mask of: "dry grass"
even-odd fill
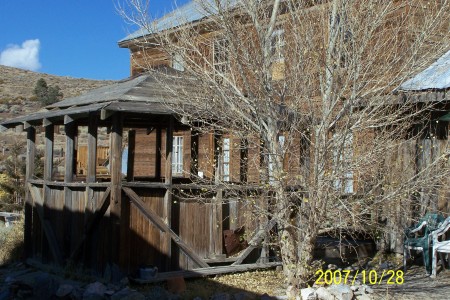
[[[182,299],[194,299],[195,297],[199,297],[203,299],[209,299],[213,295],[222,293],[233,294],[244,292],[248,293],[257,299],[263,294],[274,295],[281,295],[285,293],[284,279],[283,272],[274,270],[258,270],[256,271],[246,272],[194,279],[186,279],[186,291],[180,295]],[[139,290],[145,294],[156,286],[160,286],[167,289],[162,282],[158,284],[151,284],[144,286],[134,286]]]
[[[23,239],[24,231],[23,233],[24,223],[23,218],[21,218],[14,226],[10,227],[6,227],[0,228],[0,265],[5,265],[5,264],[20,260],[22,255],[23,249]]]

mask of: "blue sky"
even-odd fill
[[[125,22],[117,12],[116,7],[118,3],[123,4],[124,0],[0,0],[0,64],[8,65],[31,70],[55,75],[94,79],[122,79],[129,76],[129,51],[118,47],[117,41],[123,38],[135,29]],[[189,0],[150,0],[150,10],[153,17],[158,17],[172,10],[174,3],[181,6]]]

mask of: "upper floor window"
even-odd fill
[[[229,43],[227,39],[221,38],[223,39],[218,39],[213,42],[213,60],[214,74],[216,79],[222,82],[224,74],[228,73],[229,67],[229,58],[228,49]]]
[[[271,36],[271,57],[273,62],[283,62],[284,60],[285,40],[285,34],[284,29],[279,28],[279,29],[274,30],[274,31]]]
[[[175,175],[181,175],[183,172],[183,137],[181,136],[175,136],[173,137],[172,158],[172,173]]]
[[[333,164],[334,186],[337,191],[340,191],[344,194],[352,194],[354,191],[354,186],[353,171],[351,167],[353,158],[353,134],[350,132],[346,134],[335,133],[333,136],[334,143],[333,156]]]
[[[174,53],[172,57],[172,68],[179,71],[184,71],[185,69],[185,64],[183,56],[179,53]]]
[[[230,181],[230,138],[225,138],[224,137],[222,146],[223,156],[223,181],[227,181],[226,182]]]

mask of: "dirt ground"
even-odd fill
[[[432,278],[428,275],[427,275],[423,266],[414,266],[409,268],[404,276],[404,283],[401,285],[388,285],[384,284],[371,286],[375,290],[374,299],[395,299],[404,300],[427,299],[450,299],[450,270],[448,269],[437,274],[436,278]]]
[[[284,277],[282,272],[274,270],[262,270],[250,272],[240,273],[205,278],[191,279],[186,280],[186,290],[180,295],[182,299],[193,299],[197,297],[204,299],[210,299],[211,296],[223,293],[234,295],[245,293],[249,295],[253,295],[251,299],[260,299],[260,295],[281,296],[285,295],[286,286],[284,282]],[[380,285],[369,285],[375,292],[369,295],[375,300],[388,299],[410,300],[419,299],[450,299],[450,270],[448,269],[440,272],[436,278],[430,278],[425,272],[423,266],[416,265],[409,268],[404,277],[404,282],[400,285],[387,285],[385,281]],[[15,273],[25,271],[27,268],[22,264],[14,264],[7,267],[4,266],[0,268],[0,290],[7,288],[8,277]],[[166,289],[167,285],[163,283],[152,285],[131,285],[130,288],[137,290],[145,295],[149,295],[156,288]],[[77,283],[71,282],[75,286],[88,284],[81,282]],[[147,297],[147,299],[157,299],[152,297]]]

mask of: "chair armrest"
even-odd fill
[[[446,233],[450,228],[450,217],[443,222],[439,228],[431,232],[432,240],[433,238],[433,243],[436,242],[438,242],[438,237]]]
[[[423,222],[416,227],[417,226],[414,226],[410,227],[405,230],[405,234],[407,237],[411,234],[413,234],[419,231],[425,226],[427,225],[427,221],[423,221]]]

